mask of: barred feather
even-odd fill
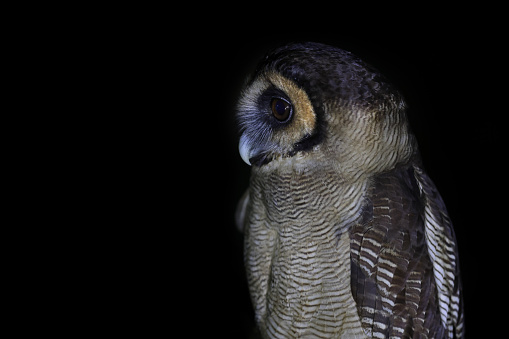
[[[432,338],[445,338],[462,337],[462,311],[459,302],[460,287],[457,278],[457,253],[450,223],[440,223],[431,218],[430,204],[446,221],[447,213],[443,206],[437,207],[439,196],[437,191],[431,196],[422,190],[423,184],[427,187],[433,184],[418,167],[408,166],[385,173],[374,178],[374,184],[369,188],[368,201],[363,215],[364,222],[356,225],[351,229],[352,285],[352,292],[360,313],[362,324],[369,336],[403,338],[412,337],[417,333]]]
[[[348,186],[339,185],[339,181],[331,172],[329,177],[306,170],[303,174],[283,176],[274,174],[263,180],[256,176],[252,178],[250,189],[251,210],[248,214],[245,248],[249,282],[258,323],[269,338],[297,338],[301,337],[330,338],[364,338],[356,308],[350,291],[349,236],[344,227],[357,218],[361,209],[362,196],[366,183]],[[348,204],[349,209],[339,211],[333,205]],[[252,213],[259,210],[265,213]]]

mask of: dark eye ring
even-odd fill
[[[273,98],[271,102],[271,108],[273,116],[278,120],[278,121],[283,122],[287,121],[290,117],[292,113],[292,105],[287,101],[281,98]]]

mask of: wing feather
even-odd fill
[[[444,207],[438,203],[432,204],[427,196],[427,189],[436,198],[439,194],[431,189],[429,178],[420,183],[425,174],[412,166],[399,168],[375,177],[368,193],[368,202],[364,209],[362,221],[351,228],[351,284],[353,297],[356,302],[363,327],[368,336],[404,338],[418,333],[431,337],[452,337],[458,322],[461,305],[453,303],[455,298],[460,299],[458,282],[454,278],[458,276],[455,241],[451,225]],[[439,211],[440,218],[429,219]],[[457,338],[462,336],[462,331],[456,331]],[[443,313],[447,314],[447,318],[443,319]]]
[[[246,190],[240,199],[237,205],[235,215],[235,221],[237,229],[241,232],[243,232],[246,213],[247,207],[249,204],[250,199],[249,196],[249,189],[246,189]]]
[[[463,336],[463,312],[461,300],[461,287],[459,279],[459,269],[457,248],[454,231],[444,203],[437,189],[434,184],[425,172],[419,167],[415,166],[414,173],[424,205],[424,219],[426,239],[428,252],[432,262],[439,301],[441,323],[448,329],[449,334],[449,338],[453,338],[453,333],[458,338]]]

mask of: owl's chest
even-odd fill
[[[258,312],[257,316],[263,325],[269,327],[275,323],[286,328],[286,333],[292,333],[296,337],[304,335],[311,326],[340,329],[344,322],[356,321],[357,313],[350,293],[350,240],[346,229],[360,215],[365,185],[344,185],[336,178],[315,173],[315,175],[299,176],[272,176],[265,180],[252,180],[251,191],[252,203],[251,220],[246,237],[246,250],[248,274],[252,283],[251,289]]]

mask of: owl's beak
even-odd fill
[[[257,144],[253,145],[253,142],[244,134],[240,137],[239,146],[239,152],[243,160],[250,166],[254,165],[256,166],[260,166],[269,162],[272,160],[267,151],[264,150],[264,148]]]
[[[239,144],[239,152],[241,156],[241,157],[247,164],[251,166],[251,164],[249,160],[251,157],[251,149],[249,145],[250,144],[248,139],[245,134],[243,134],[240,139]]]

